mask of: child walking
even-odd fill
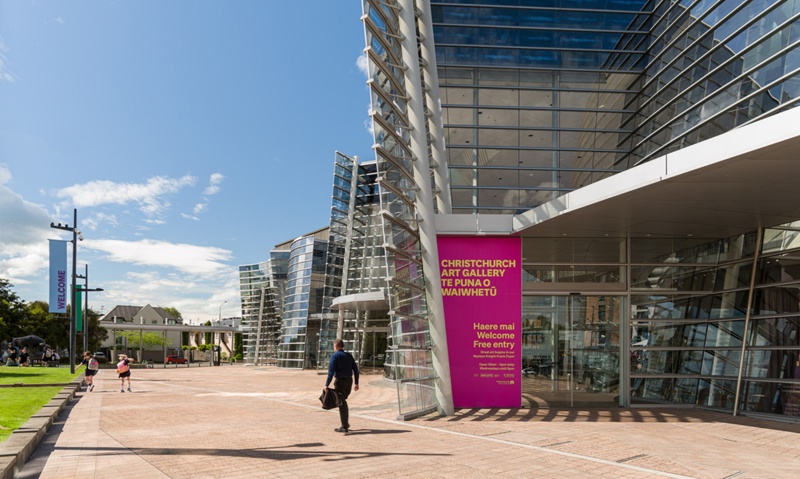
[[[127,391],[131,393],[130,378],[131,374],[130,369],[130,363],[134,362],[134,360],[129,358],[125,355],[120,355],[119,358],[120,360],[117,364],[117,371],[118,375],[121,380],[121,388],[120,392],[124,394],[125,390],[124,388],[126,377],[128,385]]]
[[[90,392],[94,389],[93,378],[97,373],[99,369],[99,362],[92,355],[89,351],[86,351],[82,354],[84,355],[83,359],[79,365],[86,365],[85,380],[88,387],[88,391]]]

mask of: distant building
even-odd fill
[[[165,325],[169,326],[182,325],[183,323],[182,319],[173,318],[167,311],[160,307],[153,307],[149,304],[144,306],[117,305],[100,319],[100,325],[104,327],[111,324],[152,325]],[[115,349],[129,346],[123,337],[118,337],[113,329],[107,340],[101,346],[102,348]],[[170,349],[179,350],[182,343],[182,338],[179,331],[174,330],[169,332],[167,336],[171,343]]]

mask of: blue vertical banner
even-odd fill
[[[50,264],[49,313],[67,313],[68,291],[67,268],[67,241],[61,240],[49,240],[49,256]]]
[[[75,297],[75,304],[76,332],[79,333],[83,332],[83,318],[82,297],[82,293],[81,289],[77,289]]]

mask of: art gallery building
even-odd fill
[[[336,153],[328,267],[339,283],[327,280],[317,344],[322,365],[331,339],[342,334],[358,354],[367,335],[385,334],[387,376],[397,384],[401,417],[465,407],[562,407],[680,405],[790,419],[800,417],[800,110],[800,1],[496,0],[462,1],[364,0],[363,5],[375,156],[365,161]]]

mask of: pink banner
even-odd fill
[[[443,297],[454,403],[455,408],[521,408],[521,243],[519,238],[467,237],[439,236],[438,243]]]

